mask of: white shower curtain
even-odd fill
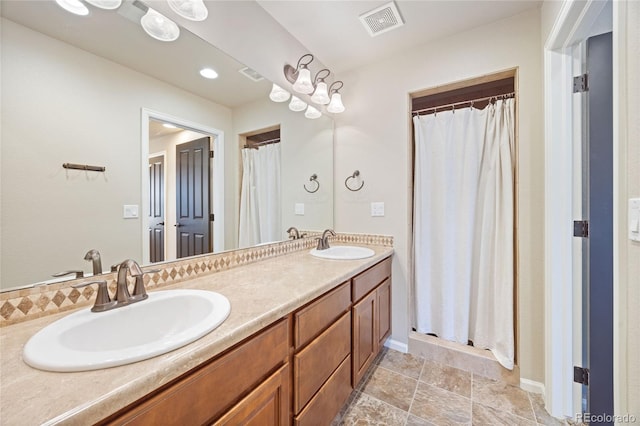
[[[245,247],[281,240],[281,206],[280,171],[281,167],[280,156],[280,143],[275,143],[260,147],[256,149],[246,148],[242,149],[243,170],[241,188],[239,230],[239,248]]]
[[[482,110],[467,108],[414,117],[415,139],[414,224],[414,262],[416,306],[416,330],[422,333],[433,333],[444,339],[465,344],[470,340],[478,347],[490,349],[504,367],[512,370],[514,363],[513,297],[514,273],[514,199],[513,176],[514,166],[514,99],[498,100]]]

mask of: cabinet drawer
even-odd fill
[[[305,345],[315,337],[349,309],[351,301],[351,295],[348,281],[294,314],[294,345],[298,349]]]
[[[351,380],[351,359],[349,355],[341,364],[311,401],[299,415],[295,417],[294,423],[296,426],[313,425],[329,425],[347,400],[352,391]]]
[[[351,340],[351,313],[347,312],[334,324],[299,353],[294,356],[294,412],[298,413],[320,388],[350,352]]]
[[[387,258],[354,278],[352,287],[353,297],[352,299],[354,303],[356,302],[380,284],[391,275],[391,258]]]
[[[259,334],[252,337],[226,354],[201,368],[186,375],[186,376],[147,399],[106,421],[106,424],[148,425],[153,424],[203,424],[219,416],[227,410],[279,365],[283,364],[289,354],[288,335],[289,322],[285,318]]]

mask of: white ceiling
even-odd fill
[[[386,4],[388,0],[376,1],[322,1],[258,0],[259,4],[323,63],[336,73],[371,63],[400,51],[450,35],[521,13],[526,10],[540,6],[543,1],[519,0],[439,0],[397,0],[396,4],[406,24],[401,27],[374,37],[369,36],[359,19],[359,15]]]

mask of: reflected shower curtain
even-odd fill
[[[470,340],[478,347],[490,350],[504,367],[512,370],[514,363],[513,295],[514,277],[514,189],[513,184],[514,162],[514,99],[505,99],[489,105],[482,110],[467,108],[414,117],[415,143],[414,220],[414,262],[416,306],[416,328],[418,332],[435,334],[444,339],[465,344]]]
[[[280,156],[280,143],[275,143],[260,147],[256,149],[246,148],[242,149],[242,157],[243,169],[241,187],[239,229],[239,248],[245,247],[281,240],[281,205],[280,172],[281,167]]]

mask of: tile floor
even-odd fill
[[[541,396],[504,383],[462,370],[385,348],[377,358],[334,421],[332,425],[367,425],[402,426],[427,425],[431,426],[448,425],[564,425],[569,423],[551,417],[545,410]]]

